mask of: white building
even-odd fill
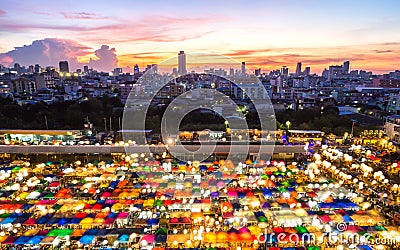
[[[181,75],[185,75],[187,73],[186,66],[186,56],[184,52],[185,51],[180,51],[178,54],[178,74]]]
[[[385,132],[390,138],[390,140],[394,142],[399,144],[400,142],[400,115],[394,115],[396,116],[391,116],[387,118],[387,120],[385,124]]]

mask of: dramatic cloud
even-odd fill
[[[101,48],[95,51],[95,56],[98,58],[96,59],[91,58],[89,64],[89,65],[95,69],[103,71],[110,71],[117,66],[118,62],[118,61],[115,48],[111,48],[107,45],[102,45]]]
[[[4,61],[4,58],[12,58],[12,63],[19,63],[22,65],[32,65],[38,63],[45,66],[57,66],[60,60],[65,60],[69,61],[70,67],[75,68],[79,66],[77,59],[78,56],[82,56],[86,55],[90,53],[87,49],[91,49],[72,40],[49,38],[45,38],[47,39],[33,41],[32,44],[20,47],[16,47],[12,50],[8,52],[1,55],[0,61]]]
[[[6,11],[0,9],[0,15],[5,15],[6,13]]]
[[[16,47],[12,50],[8,52],[0,54],[0,63],[8,66],[14,63],[19,63],[22,65],[33,65],[38,63],[43,66],[58,66],[59,62],[64,60],[69,62],[70,69],[74,70],[82,67],[84,63],[79,62],[77,58],[86,56],[93,55],[91,48],[72,40],[52,38],[45,38],[47,39],[33,41],[32,44],[20,47]],[[90,59],[90,65],[94,68],[100,70],[110,71],[117,65],[118,61],[115,53],[115,49],[109,49],[108,45],[103,45],[100,49],[95,51],[94,55],[98,58]]]

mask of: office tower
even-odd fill
[[[138,64],[135,64],[134,69],[134,74],[138,74],[140,72]]]
[[[179,75],[183,75],[187,73],[186,68],[186,56],[184,52],[185,51],[180,51],[178,54],[178,73]]]
[[[329,78],[329,70],[325,68],[322,72],[322,77],[327,78]]]
[[[345,61],[343,65],[343,69],[344,73],[348,74],[350,69],[350,62],[349,61]]]
[[[69,68],[68,63],[67,61],[60,61],[59,64],[59,68],[60,72],[69,72]]]
[[[178,74],[178,72],[177,68],[173,68],[172,74],[175,76],[179,75]]]
[[[288,76],[289,74],[289,70],[286,66],[282,66],[281,71],[281,75],[284,76]]]
[[[230,68],[229,72],[229,76],[234,76],[235,73],[233,68]]]
[[[87,74],[89,73],[89,68],[86,64],[84,67],[84,73]]]
[[[301,75],[301,71],[302,63],[300,62],[298,62],[296,68],[295,76],[296,74],[296,76],[300,76]]]
[[[241,71],[242,75],[245,75],[246,73],[246,67],[245,62],[242,62],[241,67]]]
[[[122,68],[114,68],[113,72],[114,73],[112,74],[117,76],[123,73],[123,72]]]
[[[31,64],[28,68],[28,72],[30,73],[34,73],[34,66],[32,65]]]
[[[310,67],[306,67],[304,71],[304,75],[306,76],[310,75]]]
[[[255,74],[256,76],[260,76],[261,74],[261,68],[257,68],[259,69],[255,69]]]
[[[34,71],[36,73],[40,73],[41,69],[40,65],[39,64],[35,64]]]

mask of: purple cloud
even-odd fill
[[[5,11],[0,9],[0,15],[4,15],[8,12]]]
[[[91,48],[81,44],[73,40],[53,38],[46,38],[42,40],[35,40],[29,45],[25,45],[21,47],[16,47],[12,50],[5,53],[0,53],[0,63],[4,64],[8,66],[14,63],[19,63],[22,65],[33,65],[37,63],[43,66],[58,66],[59,61],[68,61],[71,69],[81,68],[85,64],[78,61],[78,57],[83,56],[87,56],[92,54]],[[107,45],[103,45],[102,47],[94,52],[97,58],[98,59],[90,59],[90,65],[97,70],[110,71],[117,66],[118,61],[115,53],[116,51],[114,48],[110,49]]]
[[[115,48],[111,48],[107,45],[102,45],[101,48],[95,51],[95,54],[98,59],[96,59],[90,58],[90,60],[89,65],[94,68],[101,71],[110,71],[117,66],[118,62],[118,61]]]

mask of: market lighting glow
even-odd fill
[[[129,234],[127,239],[132,245],[136,237],[138,247],[153,247],[157,244],[153,227],[159,227],[161,220],[169,226],[168,235],[174,236],[166,244],[182,247],[195,247],[204,242],[218,242],[227,247],[244,247],[243,239],[255,245],[261,244],[256,236],[266,228],[273,230],[314,230],[326,233],[333,232],[339,222],[344,220],[344,215],[352,219],[354,225],[366,225],[372,228],[381,224],[386,220],[379,211],[373,208],[365,193],[371,185],[380,190],[380,198],[392,199],[400,187],[396,184],[389,187],[390,176],[382,170],[376,171],[373,164],[368,160],[361,162],[360,152],[341,154],[341,150],[328,147],[313,155],[309,155],[308,164],[303,161],[255,161],[249,160],[233,166],[246,174],[238,174],[230,170],[229,165],[234,163],[228,161],[198,162],[179,162],[172,159],[159,160],[144,160],[145,155],[141,153],[115,155],[113,161],[95,161],[91,162],[76,160],[70,164],[51,162],[44,164],[27,164],[23,161],[11,163],[0,167],[0,177],[4,190],[12,193],[12,199],[19,202],[2,205],[0,211],[3,221],[14,213],[26,213],[36,211],[35,217],[29,218],[33,227],[40,229],[46,225],[36,223],[37,219],[47,216],[58,219],[57,223],[67,215],[79,220],[80,230],[97,230],[110,220],[126,228],[141,224],[144,231]],[[63,240],[53,240],[52,245],[61,247],[93,244],[94,239],[87,244],[82,237],[79,241],[69,235]],[[0,236],[20,235],[24,227],[24,222],[6,223]],[[111,237],[96,243],[109,247],[117,247],[123,243],[119,235],[115,240]],[[72,235],[75,230],[63,229],[52,229],[51,233],[68,233]],[[55,169],[56,175],[47,175],[45,168]],[[380,234],[398,236],[383,230]],[[310,215],[309,211],[317,211],[318,215]],[[363,173],[370,173],[365,179]],[[304,226],[305,222],[313,226]],[[114,229],[105,229],[107,233]],[[386,163],[390,168],[393,163]],[[181,222],[186,226],[180,228]]]

